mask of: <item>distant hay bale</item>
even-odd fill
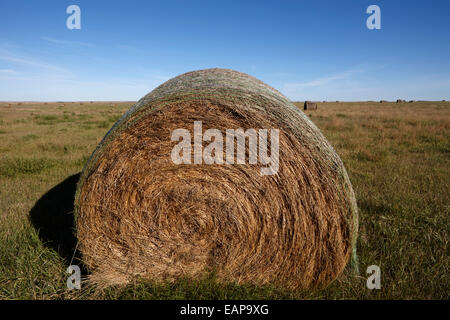
[[[397,99],[396,103],[402,103],[407,101],[401,99]]]
[[[75,195],[75,214],[78,241],[83,260],[90,271],[90,280],[99,286],[129,283],[138,277],[158,282],[170,282],[182,277],[195,278],[213,270],[220,282],[270,284],[291,289],[308,289],[328,284],[342,273],[349,260],[351,269],[356,267],[357,208],[354,193],[343,163],[330,144],[308,117],[279,92],[249,75],[227,69],[208,69],[183,74],[166,82],[142,98],[116,122],[97,147],[84,167]],[[275,175],[260,175],[261,166],[256,164],[174,164],[170,156],[177,142],[171,141],[171,134],[175,129],[184,128],[193,136],[193,121],[202,121],[203,130],[217,129],[224,133],[226,129],[279,128],[279,168]],[[194,157],[200,153],[191,142]]]
[[[305,101],[304,106],[304,110],[317,110],[317,103],[316,103],[309,101]]]
[[[384,100],[380,100],[380,103],[387,103],[389,101]]]

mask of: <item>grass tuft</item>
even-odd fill
[[[33,158],[17,157],[12,158],[5,158],[0,160],[0,176],[11,177],[15,177],[22,174],[34,174],[39,173],[45,170],[52,168],[58,164],[58,161],[52,159],[44,158]]]

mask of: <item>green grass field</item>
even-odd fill
[[[85,285],[82,290],[67,290],[65,272],[70,263],[79,264],[78,254],[73,255],[76,241],[72,233],[73,194],[79,173],[90,154],[115,121],[130,107],[133,103],[0,103],[0,299],[286,299],[449,299],[449,253],[448,249],[450,201],[450,102],[381,103],[318,103],[319,110],[307,112],[332,144],[344,162],[355,190],[360,211],[360,232],[358,244],[360,276],[344,275],[327,287],[313,292],[286,292],[269,286],[261,287],[216,283],[213,276],[193,281],[184,279],[173,284],[161,285],[141,282],[125,287],[110,288],[100,291]],[[377,264],[381,269],[381,290],[366,289],[366,267]]]

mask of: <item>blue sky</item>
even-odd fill
[[[184,72],[213,67],[231,68],[253,75],[277,89],[293,100],[374,100],[385,99],[450,100],[450,1],[351,0],[341,1],[244,1],[135,1],[65,0],[47,1],[1,0],[0,8],[0,101],[21,100],[58,101],[83,100],[137,100],[163,82]],[[366,8],[373,3],[381,8],[381,30],[369,30],[366,26]],[[68,30],[66,8],[74,3],[81,8],[81,30]]]

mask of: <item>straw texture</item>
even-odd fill
[[[309,289],[329,283],[341,274],[350,258],[354,264],[358,221],[355,196],[342,161],[326,139],[308,117],[279,92],[249,75],[226,69],[208,69],[183,74],[164,83],[137,102],[110,130],[91,156],[82,173],[75,198],[75,208],[77,235],[84,262],[91,272],[90,279],[100,286],[128,283],[137,277],[157,281],[173,281],[181,277],[196,277],[213,270],[219,281],[241,283],[270,284],[291,289]],[[174,164],[170,154],[176,142],[170,140],[174,129],[184,128],[193,133],[193,121],[202,121],[203,131],[213,128],[225,133],[225,129],[279,128],[279,169],[276,175],[260,175],[260,164]]]

